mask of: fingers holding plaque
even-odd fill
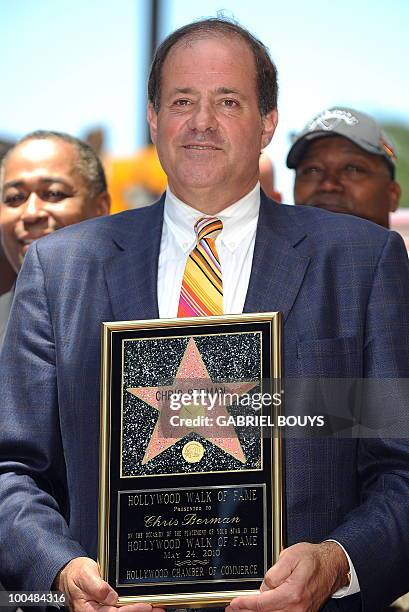
[[[258,589],[266,571],[273,563],[282,545],[282,493],[280,436],[273,434],[274,422],[281,408],[280,383],[280,317],[278,313],[267,314],[117,323],[106,323],[103,327],[99,560],[102,576],[119,592],[119,604],[141,601],[163,606],[221,605],[235,597]]]

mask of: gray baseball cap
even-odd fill
[[[394,177],[396,159],[395,148],[390,139],[380,127],[375,120],[368,115],[347,107],[333,107],[323,111],[311,120],[295,138],[287,157],[287,167],[296,168],[304,155],[309,144],[313,140],[327,136],[339,135],[348,139],[362,149],[370,153],[382,156],[385,159]]]

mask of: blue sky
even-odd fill
[[[129,154],[142,144],[145,131],[145,47],[147,31],[147,0],[0,0],[0,52],[2,72],[0,103],[0,135],[16,137],[36,128],[61,129],[80,136],[90,126],[103,125],[108,129],[110,151],[118,155]],[[380,119],[396,119],[409,126],[409,91],[406,62],[409,57],[409,2],[405,0],[346,0],[340,2],[293,0],[289,2],[274,0],[202,0],[196,3],[185,0],[163,0],[166,18],[162,26],[162,35],[197,17],[215,15],[221,9],[247,27],[267,45],[278,67],[280,76],[279,127],[269,152],[276,165],[279,187],[291,201],[292,172],[285,170],[284,161],[289,145],[289,133],[300,129],[313,115],[330,105],[346,105],[368,112]]]

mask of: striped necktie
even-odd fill
[[[216,238],[223,228],[222,221],[214,217],[201,217],[195,224],[195,231],[197,235],[197,243],[189,255],[186,265],[182,282],[177,317],[207,316],[223,314],[223,292],[221,266],[215,243]]]

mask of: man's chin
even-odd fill
[[[352,211],[342,204],[331,203],[327,202],[319,202],[313,201],[315,202],[305,202],[304,205],[311,206],[315,208],[319,208],[331,212],[349,214],[353,214]]]

